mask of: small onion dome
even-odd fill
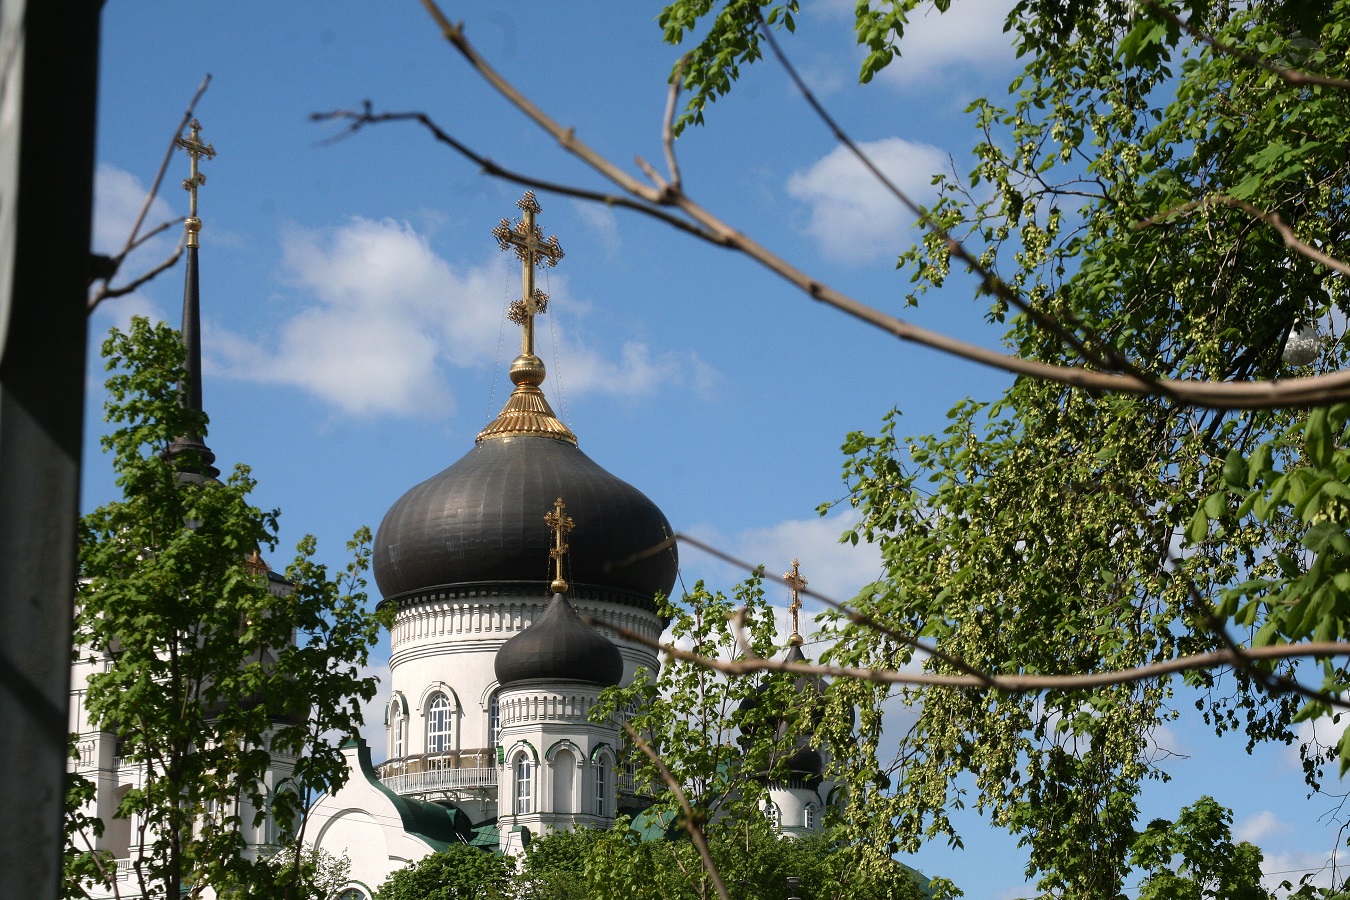
[[[529,627],[506,642],[496,654],[494,666],[498,682],[503,686],[528,681],[580,681],[607,687],[619,684],[623,674],[623,662],[618,647],[583,622],[562,593],[555,593],[540,617]]]
[[[822,700],[826,681],[821,676],[797,675],[792,682],[792,692],[796,699],[794,710],[808,709],[811,713],[810,720],[795,728],[787,714],[776,715],[764,725],[772,729],[775,746],[787,739],[790,731],[794,733],[793,751],[784,764],[790,774],[809,780],[819,780],[825,768],[821,754],[810,745],[810,739],[823,715]],[[758,688],[755,695],[745,698],[739,706],[739,710],[746,711],[758,708],[764,701],[763,695],[768,692],[768,682]],[[783,662],[794,663],[808,662],[799,644],[794,641],[783,658]]]

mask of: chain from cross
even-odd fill
[[[789,607],[792,618],[792,633],[789,639],[789,643],[798,644],[803,642],[799,632],[799,613],[802,607],[799,591],[807,586],[807,581],[799,572],[799,559],[793,558],[791,570],[782,576],[791,589],[791,601]]]
[[[203,143],[200,138],[201,124],[195,117],[189,125],[190,134],[187,138],[181,135],[175,138],[175,145],[184,150],[190,156],[190,176],[183,181],[183,188],[189,192],[190,201],[189,215],[185,223],[187,234],[187,247],[198,247],[197,236],[202,225],[197,215],[198,188],[206,182],[206,175],[199,171],[199,162],[202,158],[211,159],[217,155],[212,144]]]
[[[564,514],[565,506],[563,498],[556,498],[553,510],[544,516],[545,522],[554,531],[554,547],[550,549],[550,556],[555,562],[555,578],[551,586],[555,593],[565,593],[569,587],[563,576],[563,561],[569,549],[566,536],[574,527],[574,519]]]
[[[522,263],[522,298],[511,304],[508,315],[512,322],[522,326],[522,355],[534,355],[534,317],[546,311],[548,295],[535,286],[535,268],[555,267],[565,254],[555,235],[545,239],[536,222],[536,215],[543,212],[532,191],[527,191],[517,205],[525,215],[514,223],[504,217],[492,232],[502,251],[513,250]]]

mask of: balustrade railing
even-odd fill
[[[427,793],[459,789],[495,787],[498,783],[497,768],[476,768],[457,768],[425,769],[421,771],[396,774],[382,774],[380,780],[385,786],[399,794]]]

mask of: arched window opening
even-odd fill
[[[765,810],[767,816],[771,824],[775,830],[781,830],[782,822],[781,810],[776,804],[769,802]]]
[[[558,751],[554,757],[552,765],[553,773],[553,812],[570,814],[578,811],[574,787],[578,770],[576,757],[569,751],[564,749]]]
[[[595,813],[599,816],[606,816],[608,807],[608,771],[604,759],[600,758],[596,763],[595,770],[595,798],[596,806]]]
[[[427,719],[426,753],[442,753],[451,750],[452,722],[450,701],[443,693],[436,693],[428,706]]]
[[[115,813],[105,824],[104,832],[98,843],[99,849],[103,850],[116,859],[127,859],[130,855],[132,824],[130,819],[117,816],[116,811],[128,792],[133,788],[132,784],[121,784],[114,790],[112,797],[112,807]]]
[[[500,714],[498,698],[494,692],[489,701],[487,741],[487,747],[490,749],[496,746],[499,740],[500,724]]]
[[[816,809],[815,804],[809,803],[805,805],[804,814],[804,819],[803,824],[806,829],[814,829],[816,825]]]
[[[350,887],[345,889],[337,896],[336,900],[369,900],[365,892],[355,887]]]
[[[405,739],[405,719],[399,697],[395,696],[391,701],[388,711],[387,720],[389,732],[389,755],[391,759],[397,759],[404,756]]]
[[[532,813],[532,796],[533,764],[531,759],[523,754],[517,758],[516,769],[516,800],[515,809],[517,816]]]

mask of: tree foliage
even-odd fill
[[[464,844],[453,844],[444,851],[430,855],[391,874],[376,892],[376,900],[503,900],[508,896],[507,889],[514,870],[514,862],[510,858],[492,854]]]
[[[1350,348],[1335,329],[1350,309],[1345,279],[1287,243],[1276,224],[1333,258],[1344,258],[1350,169],[1350,91],[1283,77],[1273,69],[1294,67],[1334,78],[1350,75],[1350,3],[1269,0],[1236,5],[1197,0],[1160,3],[1177,18],[1127,0],[1020,0],[1009,15],[1009,30],[1025,65],[1004,96],[972,102],[974,168],[964,177],[937,175],[939,198],[927,215],[1039,311],[1075,333],[1080,349],[993,298],[987,317],[1007,326],[1006,342],[1023,357],[1171,377],[1271,379],[1300,372],[1281,355],[1291,330],[1315,321],[1333,332],[1309,370],[1329,371],[1347,364]],[[878,543],[888,572],[856,601],[860,610],[989,673],[1084,673],[1122,669],[1240,642],[1263,643],[1344,637],[1350,620],[1346,409],[1233,413],[1183,407],[1164,397],[1100,396],[1023,377],[994,402],[959,402],[942,434],[905,436],[894,411],[877,434],[848,436],[844,475],[862,522],[849,537]],[[968,802],[1020,838],[1046,896],[1117,896],[1138,838],[1136,798],[1143,780],[1166,776],[1154,762],[1151,735],[1178,712],[1174,682],[1150,680],[1099,689],[1016,696],[940,687],[903,692],[919,714],[894,760],[878,761],[883,688],[836,683],[834,702],[862,710],[858,740],[837,725],[831,741],[849,774],[852,840],[893,833],[876,860],[938,836],[958,840],[948,814]],[[1288,662],[1186,676],[1206,720],[1220,732],[1244,730],[1249,742],[1293,739],[1292,722],[1328,708],[1277,688],[1301,671]],[[683,71],[692,88],[691,122],[758,56],[758,21],[776,6],[750,0],[680,1],[662,16],[668,39],[684,39],[702,15],[717,17]],[[920,0],[857,5],[863,82],[903,50],[903,24]],[[839,622],[833,660],[843,664],[955,671],[940,659],[920,659],[884,633]],[[934,231],[897,258],[912,284],[903,301],[915,305],[951,276],[950,244]],[[1345,690],[1344,665],[1327,662],[1321,689]],[[1310,779],[1324,757],[1308,747]]]
[[[111,458],[122,497],[83,517],[76,624],[77,654],[103,664],[87,683],[86,708],[92,726],[116,738],[122,767],[140,772],[115,813],[136,822],[134,879],[140,896],[198,896],[209,886],[220,896],[239,891],[251,897],[305,896],[301,853],[287,871],[244,853],[270,817],[278,843],[301,841],[302,817],[309,792],[337,788],[348,773],[335,739],[355,732],[362,722],[360,703],[373,697],[377,681],[362,671],[381,622],[366,606],[363,574],[369,563],[369,533],[363,528],[349,546],[354,558],[335,575],[316,560],[313,537],[303,539],[284,586],[274,585],[249,556],[275,546],[277,514],[250,504],[254,481],[242,464],[224,481],[181,476],[199,460],[173,460],[167,451],[177,436],[206,434],[206,417],[179,402],[183,351],[177,331],[137,318],[127,333],[114,332],[103,347],[110,375],[106,418],[117,427],[101,441]],[[99,866],[97,855],[75,853],[67,889],[78,895]],[[268,784],[265,775],[277,760],[293,771],[284,783]]]
[[[555,833],[531,843],[511,894],[521,900],[586,900],[593,897],[625,897],[637,900],[701,900],[715,896],[707,884],[695,876],[702,871],[698,854],[688,839],[644,839],[622,819],[609,831],[583,829]],[[897,862],[880,878],[860,878],[851,870],[849,854],[826,837],[795,839],[777,835],[761,815],[715,831],[710,846],[721,863],[722,877],[733,900],[785,900],[794,895],[787,878],[800,879],[794,894],[814,900],[924,900],[923,877]]]
[[[814,691],[804,692],[797,678],[777,672],[753,678],[729,678],[696,663],[668,658],[657,675],[641,671],[629,687],[607,689],[592,716],[622,716],[650,745],[685,792],[695,823],[707,836],[710,853],[733,899],[787,898],[787,876],[800,877],[803,895],[818,898],[922,897],[914,872],[890,859],[864,872],[855,865],[856,849],[827,837],[796,841],[776,834],[763,811],[769,782],[788,780],[787,762],[819,724],[822,712]],[[687,835],[690,819],[655,763],[635,745],[624,748],[637,785],[648,786],[650,804],[631,829],[623,819],[611,832],[555,840],[588,843],[583,875],[592,895],[704,898],[714,896],[712,883]],[[669,620],[670,640],[701,655],[729,659],[747,652],[760,656],[777,656],[775,621],[757,575],[736,587],[731,597],[707,590],[701,582],[679,602],[662,600],[659,613]],[[550,838],[538,844],[525,859],[529,871],[532,854],[544,852]]]
[[[1129,859],[1143,874],[1138,887],[1140,900],[1271,900],[1272,896],[1262,885],[1261,851],[1249,842],[1232,843],[1231,832],[1232,812],[1206,796],[1182,810],[1174,822],[1163,819],[1154,820],[1136,837]]]
[[[770,740],[749,740],[749,735],[774,718],[777,710],[791,709],[788,679],[729,679],[702,666],[669,659],[656,674],[640,669],[630,686],[606,689],[591,716],[599,720],[614,717],[626,721],[658,752],[672,776],[683,788],[700,822],[759,813],[764,779],[785,756]],[[761,655],[774,654],[775,626],[772,612],[765,600],[759,577],[738,585],[732,597],[708,591],[700,581],[680,604],[663,598],[657,612],[669,621],[670,639],[701,654],[728,659],[742,653],[730,616],[743,609],[741,626],[751,652]],[[682,817],[681,807],[653,761],[631,742],[623,749],[636,783],[652,791],[651,816]]]

